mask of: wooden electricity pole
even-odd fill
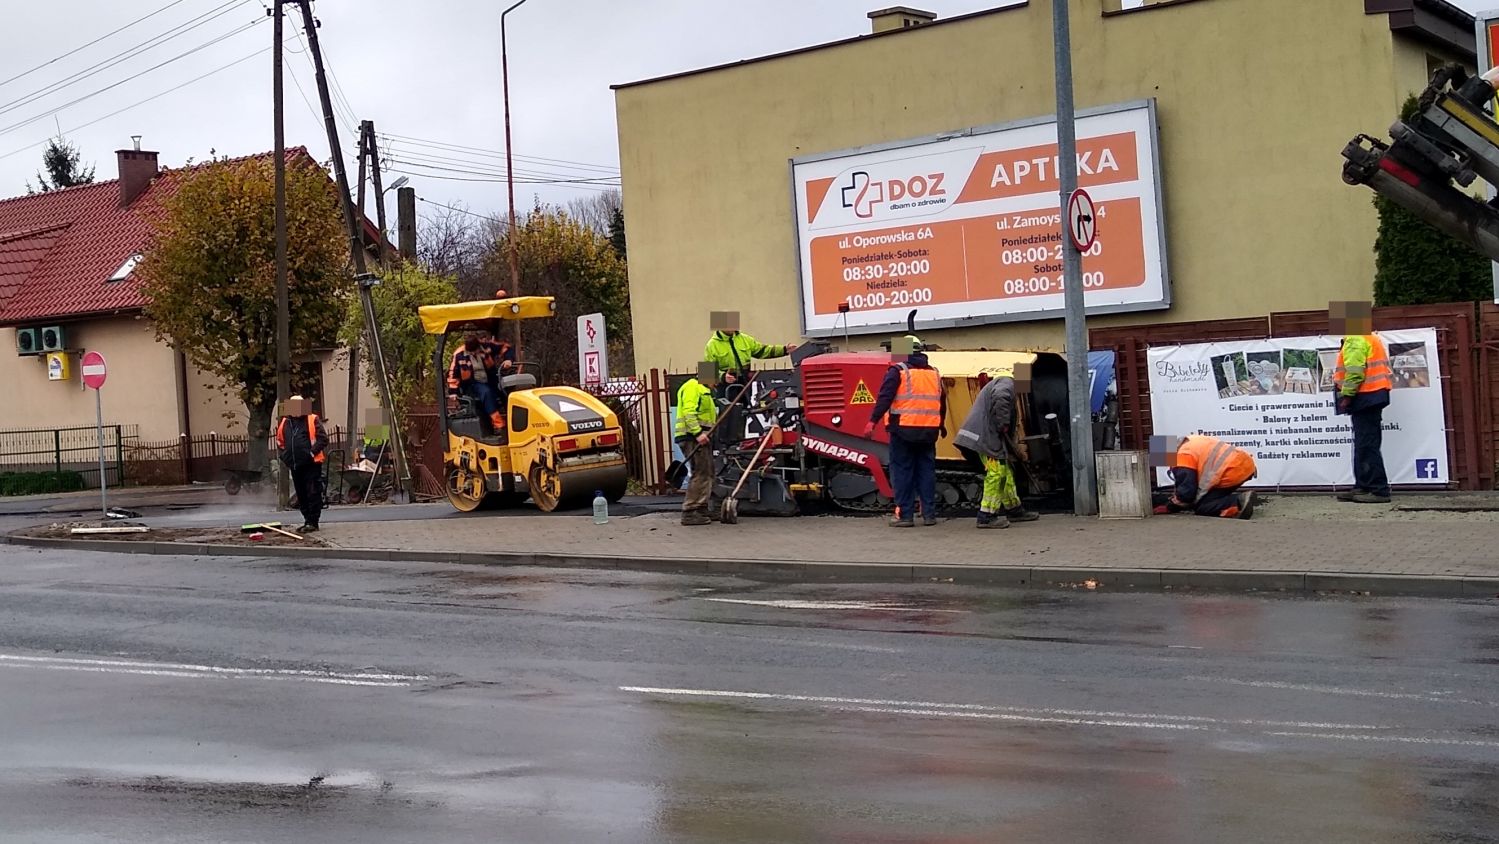
[[[273,17],[273,66],[274,210],[276,325],[276,406],[272,416],[273,420],[279,419],[283,405],[290,395],[290,351],[285,142],[283,72],[283,42],[284,0],[274,0]],[[278,472],[278,507],[285,510],[289,501],[289,479],[286,472]]]
[[[363,245],[362,220],[354,206],[341,149],[317,28],[309,0],[294,0],[301,8],[303,21],[314,66],[320,103],[324,118],[335,177],[349,233],[351,256],[356,275],[365,323],[365,335],[378,376],[390,426],[392,452],[395,463],[398,499],[409,500],[410,475],[389,375],[380,340],[371,292],[372,287],[378,285],[380,279],[369,272]]]

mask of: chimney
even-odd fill
[[[119,200],[119,207],[123,208],[128,206],[147,188],[154,177],[158,175],[158,152],[141,150],[139,136],[133,136],[134,150],[117,150],[117,162],[120,191]]]
[[[903,6],[897,6],[870,12],[868,16],[872,23],[872,31],[876,34],[919,26],[933,22],[938,18],[934,13]]]

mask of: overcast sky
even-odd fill
[[[271,149],[271,23],[264,11],[271,0],[70,0],[28,3],[5,2],[6,25],[0,52],[0,196],[20,194],[39,168],[41,147],[61,128],[104,179],[115,177],[114,150],[127,146],[135,133],[170,166],[216,154],[240,155]],[[584,180],[596,186],[618,178],[612,85],[862,34],[870,27],[864,13],[888,3],[870,0],[530,0],[508,18],[517,179],[518,203],[529,206],[532,195],[558,202],[601,189],[577,184],[540,184]],[[324,51],[335,78],[341,140],[350,158],[358,119],[373,119],[380,133],[390,133],[388,183],[404,171],[425,201],[464,204],[476,212],[499,213],[505,206],[499,31],[500,0],[323,0],[315,6]],[[308,145],[321,160],[329,156],[310,64],[299,29],[287,27],[287,143]],[[1005,5],[1004,0],[924,0],[916,5],[945,17]],[[1453,0],[1469,10],[1499,5],[1499,0]]]

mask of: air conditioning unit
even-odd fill
[[[42,354],[39,332],[36,328],[18,328],[16,332],[17,352],[19,356],[33,356]]]
[[[61,326],[48,326],[37,329],[42,352],[55,352],[64,351],[66,346],[64,330]]]

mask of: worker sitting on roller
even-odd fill
[[[456,381],[460,393],[475,398],[482,412],[490,421],[496,435],[505,430],[505,420],[499,409],[499,386],[494,375],[496,368],[491,366],[476,334],[465,334],[463,347],[453,357],[450,381]]]
[[[491,331],[478,331],[480,345],[486,356],[487,361],[497,370],[497,377],[502,377],[513,373],[516,365],[516,356],[514,348],[508,341],[498,339]]]
[[[716,312],[711,313],[711,325],[714,332],[705,346],[704,359],[716,365],[721,389],[726,393],[732,385],[745,383],[750,376],[752,359],[771,359],[789,355],[797,348],[795,344],[781,346],[763,344],[751,336],[739,331],[739,314],[735,312]]]
[[[1017,393],[1029,392],[1029,365],[1021,364],[1013,370],[1001,369],[991,381],[985,373],[978,376],[984,382],[965,421],[954,437],[954,443],[969,460],[982,465],[984,472],[983,492],[977,522],[979,528],[1008,528],[1011,522],[1025,522],[1037,520],[1040,514],[1025,509],[1019,495],[1011,460],[1019,458],[1014,439],[1018,421]]]
[[[1240,487],[1258,474],[1255,461],[1249,453],[1227,442],[1206,435],[1194,435],[1186,437],[1152,437],[1152,463],[1168,467],[1174,487],[1155,492],[1153,503],[1157,514],[1191,512],[1197,515],[1243,519],[1251,518],[1254,504],[1253,493]]]

